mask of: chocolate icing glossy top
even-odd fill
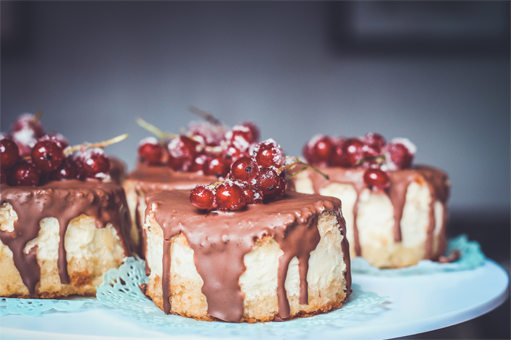
[[[109,172],[112,182],[119,184],[122,184],[125,179],[126,175],[126,168],[125,163],[121,160],[115,157],[111,156],[109,156],[110,165],[110,169]]]
[[[158,191],[182,189],[191,189],[200,184],[209,184],[217,181],[216,176],[206,176],[200,173],[186,172],[177,172],[166,166],[149,166],[139,162],[136,169],[128,175],[128,179],[137,182],[137,186],[146,193]]]
[[[36,256],[37,247],[33,247],[27,255],[24,251],[27,242],[37,237],[40,230],[39,222],[45,217],[55,217],[59,222],[60,229],[59,231],[60,237],[58,255],[58,266],[60,279],[62,284],[69,284],[70,280],[67,270],[66,251],[64,245],[64,237],[70,221],[82,214],[96,218],[96,228],[103,228],[110,222],[116,229],[123,246],[126,256],[130,255],[131,240],[129,236],[130,220],[124,192],[121,186],[111,183],[102,183],[96,180],[85,181],[69,180],[67,181],[53,181],[38,187],[10,186],[2,183],[0,194],[0,205],[7,203],[11,204],[18,217],[14,224],[14,232],[0,231],[0,239],[13,253],[14,263],[31,295],[35,294],[35,288],[40,279],[40,270]]]
[[[170,313],[170,247],[172,237],[180,233],[185,235],[190,246],[194,251],[194,260],[197,270],[204,282],[202,290],[207,299],[209,315],[225,321],[239,322],[243,314],[243,295],[239,283],[239,278],[246,269],[243,259],[245,254],[251,251],[256,241],[268,236],[273,237],[283,251],[283,255],[279,258],[278,281],[277,293],[280,319],[289,318],[290,310],[284,285],[290,260],[296,256],[299,262],[300,288],[300,304],[307,304],[307,273],[310,254],[316,247],[320,240],[317,224],[319,214],[325,210],[333,211],[337,216],[343,240],[341,245],[346,266],[347,294],[351,291],[351,282],[349,250],[344,221],[341,214],[341,202],[337,198],[289,192],[284,196],[263,204],[248,205],[244,210],[233,212],[223,212],[217,211],[203,212],[193,207],[189,202],[189,191],[156,192],[147,197],[146,217],[153,212],[156,221],[163,229],[164,237],[163,276],[162,281],[164,309],[166,313]]]
[[[400,225],[404,207],[406,200],[406,195],[409,184],[414,181],[425,181],[428,186],[432,197],[430,205],[428,237],[426,243],[426,258],[431,258],[432,246],[432,236],[435,224],[434,204],[437,200],[441,202],[444,208],[444,214],[443,229],[441,233],[440,248],[439,254],[442,254],[446,247],[445,230],[446,214],[447,208],[446,204],[449,196],[450,186],[447,175],[442,171],[432,167],[421,165],[416,165],[410,169],[387,171],[390,179],[390,185],[385,191],[389,198],[394,208],[394,239],[397,243],[401,241],[401,229]],[[315,172],[308,170],[308,173],[312,181],[314,192],[319,193],[321,189],[332,182],[352,184],[357,193],[357,199],[354,208],[354,226],[355,252],[360,256],[361,252],[356,222],[356,218],[358,210],[358,200],[361,193],[367,186],[363,180],[364,168],[354,168],[327,167],[319,169],[330,177],[330,181]]]

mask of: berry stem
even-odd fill
[[[381,165],[386,159],[385,155],[383,153],[382,155],[372,156],[374,157],[369,157],[361,159],[358,161],[356,163],[357,166],[365,162],[376,160],[378,163],[378,165]]]
[[[29,124],[32,128],[39,120],[43,114],[44,113],[40,110],[38,110],[35,114],[34,116],[29,123]]]
[[[302,166],[302,168],[297,172],[289,176],[289,178],[292,178],[299,174],[307,169],[310,169],[318,173],[324,177],[325,179],[329,180],[329,176],[313,166],[310,165],[303,162],[300,157],[295,157],[287,156],[285,162],[286,164],[278,169],[278,173],[280,174],[284,169],[292,170],[294,167],[298,166]]]
[[[164,132],[155,126],[147,122],[141,118],[137,118],[136,121],[138,125],[147,130],[155,135],[161,140],[167,139],[171,139],[177,136],[177,135],[166,132]]]
[[[66,156],[76,151],[89,148],[103,148],[109,145],[117,143],[127,138],[129,134],[125,134],[121,135],[105,141],[97,143],[84,143],[79,145],[71,146],[67,147],[64,151],[65,156]]]
[[[201,117],[206,120],[212,124],[217,125],[223,125],[221,121],[216,118],[211,114],[194,106],[189,106],[188,109],[190,112]]]

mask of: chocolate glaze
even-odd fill
[[[417,165],[410,169],[391,171],[387,172],[390,179],[390,185],[386,192],[394,208],[394,242],[402,242],[401,229],[400,224],[406,199],[406,195],[409,184],[414,181],[424,180],[428,186],[432,197],[429,210],[429,226],[427,234],[426,247],[426,258],[431,259],[434,257],[432,253],[433,243],[433,236],[435,225],[434,205],[437,200],[442,203],[444,212],[443,217],[442,230],[440,234],[439,255],[445,251],[447,243],[445,233],[445,229],[447,218],[447,202],[450,187],[447,175],[443,171],[430,167],[422,165]],[[352,184],[357,193],[357,198],[354,207],[354,239],[355,243],[354,247],[357,255],[361,257],[361,251],[356,220],[358,209],[358,202],[360,194],[367,186],[364,182],[363,178],[364,168],[348,168],[332,167],[319,169],[330,177],[330,182],[322,176],[315,172],[307,170],[312,182],[314,191],[318,194],[322,188],[332,182]]]
[[[160,191],[182,189],[191,189],[200,184],[209,184],[217,181],[216,176],[206,176],[200,173],[180,172],[173,171],[173,170],[166,166],[148,166],[143,164],[139,164],[136,169],[128,175],[128,179],[136,182],[138,188],[144,191],[146,194],[151,192]]]
[[[184,233],[190,247],[194,250],[194,261],[198,272],[204,282],[202,290],[207,299],[209,315],[225,321],[239,322],[243,314],[243,295],[239,283],[239,279],[246,269],[243,259],[245,255],[253,249],[256,241],[268,236],[273,237],[284,253],[279,259],[277,296],[279,308],[279,318],[285,319],[290,316],[289,304],[284,286],[289,263],[295,255],[299,262],[300,286],[300,304],[308,304],[307,283],[308,261],[311,253],[316,247],[320,240],[317,222],[319,214],[325,210],[334,211],[337,215],[341,233],[344,237],[341,245],[346,266],[347,293],[351,293],[351,278],[349,252],[344,220],[340,214],[341,202],[337,198],[289,192],[284,196],[264,204],[248,205],[244,210],[233,212],[201,212],[189,203],[189,191],[180,190],[168,192],[158,192],[147,196],[146,217],[152,210],[156,222],[162,227],[164,236],[162,289],[165,314],[170,312],[170,247],[172,237],[180,233]]]
[[[129,233],[130,219],[124,192],[120,186],[112,183],[104,183],[94,180],[85,182],[76,180],[54,181],[38,187],[12,187],[5,184],[1,184],[0,199],[0,205],[7,203],[11,204],[19,219],[14,222],[14,232],[0,231],[0,239],[13,253],[14,263],[31,295],[35,294],[35,288],[40,279],[40,270],[36,256],[36,247],[32,248],[27,255],[24,250],[27,243],[38,236],[40,229],[39,221],[47,217],[56,217],[59,223],[59,233],[60,237],[58,253],[58,267],[61,284],[70,284],[67,268],[66,251],[64,245],[64,238],[70,221],[82,214],[96,218],[96,228],[104,228],[109,222],[115,227],[124,249],[126,257],[131,254],[131,243]]]
[[[121,160],[115,157],[111,156],[109,156],[110,166],[109,174],[111,178],[112,182],[116,183],[117,184],[122,184],[125,179],[126,175],[126,168],[125,163]]]

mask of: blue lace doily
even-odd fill
[[[0,316],[11,314],[29,316],[39,316],[44,312],[53,310],[58,311],[72,311],[81,308],[86,303],[92,303],[97,302],[97,298],[78,297],[74,298],[64,299],[59,300],[55,299],[31,299],[9,298],[0,298]]]
[[[381,269],[374,267],[366,260],[361,257],[357,257],[351,260],[351,268],[353,273],[369,274],[377,276],[403,276],[444,272],[467,270],[473,269],[484,264],[485,260],[485,256],[481,250],[478,242],[474,241],[469,241],[466,235],[461,235],[449,241],[447,253],[448,255],[452,250],[457,249],[461,251],[461,256],[458,261],[451,263],[440,263],[427,260],[420,261],[417,265],[398,269]]]
[[[291,338],[303,335],[305,330],[310,331],[311,327],[324,326],[330,329],[340,328],[347,326],[346,319],[360,313],[371,313],[380,312],[380,304],[390,299],[386,297],[382,297],[370,292],[363,292],[358,285],[353,285],[353,292],[340,309],[311,317],[296,319],[284,322],[272,322],[253,324],[240,324],[221,322],[205,322],[174,315],[165,315],[153,302],[143,295],[138,286],[143,283],[147,283],[148,279],[145,274],[145,266],[144,261],[129,258],[126,263],[118,269],[113,269],[104,274],[103,283],[98,287],[97,294],[98,301],[110,307],[118,309],[143,322],[157,327],[161,330],[170,330],[173,335],[185,334],[204,335],[211,335],[213,331],[216,336],[246,336],[248,331],[251,337],[278,336],[285,338]]]

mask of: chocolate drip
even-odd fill
[[[314,214],[310,218],[309,222],[291,225],[286,228],[283,233],[275,233],[275,240],[284,253],[279,259],[278,278],[278,288],[277,292],[279,305],[279,314],[280,318],[285,319],[290,316],[290,308],[285,288],[285,282],[290,261],[296,256],[299,262],[300,290],[300,304],[308,304],[307,278],[308,266],[308,261],[311,253],[316,247],[320,240],[320,235],[317,227],[318,215]],[[297,243],[302,245],[296,248]]]
[[[136,250],[135,250],[138,255],[143,259],[145,259],[146,253],[146,249],[145,240],[146,234],[143,230],[142,225],[142,218],[140,215],[140,200],[142,199],[140,195],[140,190],[136,189],[135,188],[136,192],[137,200],[135,208],[135,223],[137,228],[137,232],[139,237],[139,244],[135,246]]]
[[[116,183],[117,184],[122,184],[124,181],[126,177],[126,167],[123,161],[115,157],[111,156],[109,156],[110,166],[109,174],[111,178],[112,182]]]
[[[243,295],[239,282],[240,276],[245,272],[244,255],[252,250],[256,241],[269,236],[274,238],[284,253],[279,259],[278,284],[279,317],[284,318],[289,317],[289,304],[285,289],[285,283],[289,262],[296,256],[299,262],[300,286],[300,303],[307,304],[307,277],[309,253],[315,249],[320,240],[317,224],[318,214],[325,210],[340,212],[341,202],[335,198],[289,192],[284,197],[276,199],[266,204],[250,205],[244,210],[235,212],[200,212],[189,203],[189,191],[157,192],[147,197],[146,216],[152,212],[156,221],[163,228],[164,241],[170,243],[173,236],[183,233],[194,252],[194,261],[198,272],[204,282],[202,290],[207,299],[209,315],[225,321],[239,322],[244,314]],[[163,278],[162,276],[164,309],[166,313],[170,312],[170,291],[165,290],[170,284],[170,249],[164,244],[163,261]],[[348,243],[344,237],[342,246],[345,261],[349,262]],[[345,236],[345,224],[340,224],[341,233]]]
[[[10,203],[19,218],[14,223],[14,232],[0,231],[0,240],[12,250],[14,263],[31,295],[35,294],[35,288],[40,279],[40,270],[35,252],[33,247],[28,254],[23,253],[27,243],[38,236],[40,229],[39,221],[47,217],[56,217],[59,223],[59,243],[57,264],[60,278],[62,284],[69,284],[70,280],[67,269],[66,251],[64,245],[64,240],[68,225],[72,219],[84,214],[95,218],[97,228],[103,228],[110,222],[116,229],[123,246],[126,256],[129,256],[131,243],[128,231],[130,223],[124,192],[120,186],[109,183],[92,182],[83,182],[75,180],[52,182],[39,187],[11,187],[2,183],[0,195],[0,204]]]
[[[346,233],[346,227],[345,220],[342,215],[342,211],[335,211],[341,234],[343,238],[341,242],[341,249],[343,256],[344,262],[346,266],[345,273],[346,284],[346,288],[347,298],[351,293],[352,280],[351,273],[351,262],[349,248],[349,244]]]
[[[447,219],[446,204],[449,194],[449,185],[447,175],[443,172],[437,169],[430,167],[421,165],[417,165],[410,169],[394,171],[388,171],[390,179],[390,187],[385,191],[389,198],[394,208],[394,226],[393,230],[395,242],[402,242],[401,227],[401,221],[406,200],[407,189],[411,182],[418,180],[425,180],[431,193],[431,200],[429,210],[429,225],[427,233],[426,248],[426,258],[430,259],[434,257],[432,253],[433,245],[433,236],[435,225],[434,205],[437,200],[442,203],[444,212],[441,235],[438,254],[442,254],[446,248],[445,228]],[[354,222],[353,220],[354,231],[355,251],[358,256],[361,256],[361,250],[356,219],[357,221],[358,206],[359,198],[362,191],[368,187],[364,184],[363,175],[365,169],[361,168],[349,169],[351,168],[321,168],[321,171],[327,174],[330,178],[330,182],[320,175],[310,170],[308,172],[312,182],[314,191],[318,194],[322,188],[332,182],[352,184],[357,193],[357,198],[354,207]]]
[[[171,308],[170,299],[171,295],[171,291],[170,287],[171,281],[170,282],[171,276],[170,272],[171,262],[170,254],[171,248],[171,241],[164,238],[163,245],[163,261],[162,266],[163,270],[162,279],[162,296],[167,298],[163,298],[163,308],[165,313],[169,315]],[[147,270],[147,260],[146,262],[146,272]]]
[[[406,195],[408,187],[417,177],[417,172],[410,170],[402,170],[400,171],[388,172],[390,179],[391,185],[386,191],[393,205],[394,209],[393,216],[394,214],[394,242],[402,242],[401,221],[406,200]],[[433,215],[433,224],[434,222],[434,213]]]
[[[361,256],[361,250],[356,216],[357,218],[358,212],[359,198],[363,190],[367,187],[363,179],[363,175],[364,171],[360,171],[360,169],[342,169],[342,172],[335,171],[341,168],[323,168],[320,170],[329,175],[330,181],[334,182],[352,184],[357,194],[356,200],[353,209],[353,214],[354,218],[353,220],[354,246],[355,252],[357,256]],[[323,187],[330,183],[327,179],[315,172],[309,170],[309,174],[313,184],[314,192],[318,194]]]

